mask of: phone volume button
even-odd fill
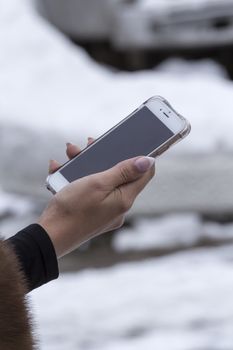
[[[164,153],[169,147],[169,145],[164,145],[161,149],[159,153],[160,154]]]

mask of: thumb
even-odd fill
[[[102,179],[106,185],[110,187],[115,188],[122,185],[136,180],[144,175],[155,163],[155,159],[151,157],[140,156],[123,161],[106,171],[102,172]]]

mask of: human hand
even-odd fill
[[[125,219],[125,214],[124,214],[122,215],[121,215],[117,218],[113,220],[110,224],[105,227],[101,233],[103,233],[108,232],[121,227],[124,223]],[[67,143],[66,146],[67,146],[66,150],[67,158],[71,160],[81,152],[81,148],[75,144]],[[61,164],[55,160],[50,160],[49,167],[49,174],[51,174],[58,170],[61,166]],[[87,147],[95,141],[95,139],[91,137],[88,137],[88,138]]]
[[[75,249],[83,243],[93,237],[110,230],[119,227],[123,224],[122,218],[126,212],[130,209],[138,195],[155,174],[154,159],[150,157],[139,156],[121,162],[108,170],[87,176],[79,179],[69,184],[55,195],[49,203],[37,222],[47,231],[54,245],[57,256],[60,257]],[[57,169],[61,164],[54,163],[49,166],[51,172]],[[71,146],[67,146],[67,155],[72,158]],[[119,226],[113,227],[117,221]],[[121,224],[118,223],[121,218]]]

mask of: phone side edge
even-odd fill
[[[53,187],[51,186],[50,181],[51,175],[52,174],[48,175],[45,182],[45,186],[52,194],[56,194],[57,193]]]

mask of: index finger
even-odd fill
[[[49,162],[49,174],[51,174],[58,170],[61,166],[61,164],[55,160],[51,159]]]

